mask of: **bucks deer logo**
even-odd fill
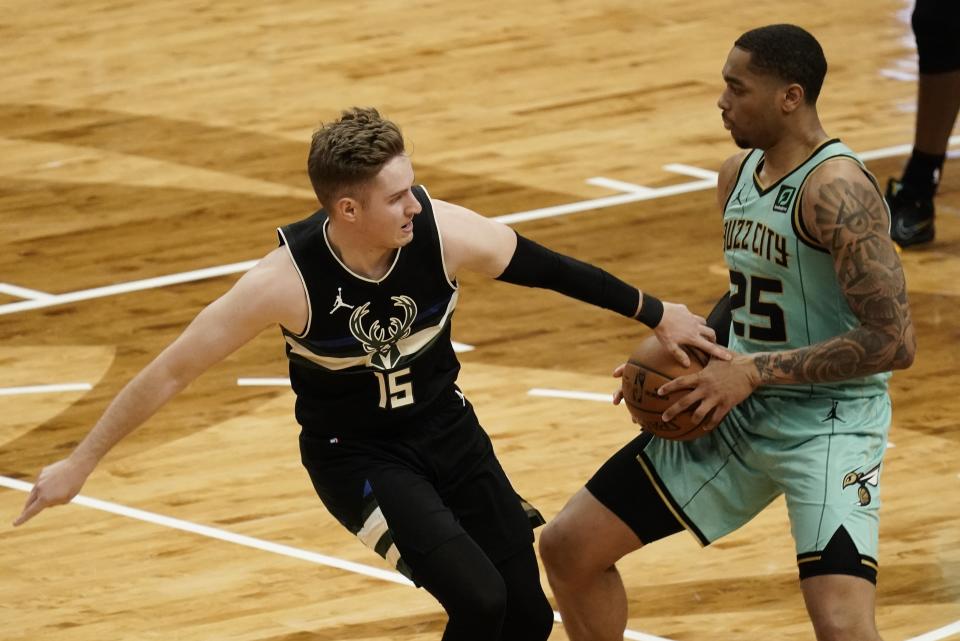
[[[399,308],[403,319],[391,316],[387,327],[382,326],[379,320],[373,320],[368,327],[364,327],[364,318],[369,312],[369,302],[353,309],[349,321],[349,328],[352,335],[361,343],[365,353],[372,354],[371,365],[377,369],[388,370],[395,365],[401,355],[396,343],[409,335],[413,322],[417,314],[417,305],[409,296],[391,296],[395,308]]]
[[[861,473],[853,471],[846,474],[843,479],[841,488],[845,488],[854,484],[858,484],[858,505],[862,506],[866,506],[871,502],[872,498],[868,485],[878,487],[879,482],[880,464],[867,471]]]

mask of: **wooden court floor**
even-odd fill
[[[902,0],[753,1],[748,7],[732,0],[552,2],[373,1],[347,4],[306,0],[142,3],[9,0],[0,23],[0,465],[0,514],[13,521],[39,468],[69,453],[117,391],[243,270],[275,246],[274,227],[310,214],[315,204],[303,169],[310,131],[351,105],[374,105],[404,126],[419,179],[434,195],[503,219],[539,242],[602,266],[641,287],[705,313],[727,285],[711,174],[734,150],[716,109],[722,63],[734,38],[748,28],[775,21],[800,23],[821,38],[831,67],[819,108],[828,131],[863,153],[880,181],[899,173],[912,140],[916,63]],[[291,392],[282,385],[239,385],[239,379],[286,377],[279,331],[268,331],[205,375],[111,453],[85,485],[80,503],[48,511],[18,530],[0,523],[0,637],[5,641],[181,640],[326,641],[346,639],[420,641],[439,638],[445,616],[429,595],[404,584],[324,511],[299,464]],[[635,434],[624,410],[590,397],[613,392],[612,369],[645,334],[636,324],[557,296],[466,276],[452,336],[465,347],[461,380],[517,489],[551,518],[609,454]],[[920,346],[916,364],[892,378],[894,417],[884,471],[878,619],[887,641],[960,639],[960,376],[955,372],[960,346],[960,162],[950,160],[937,202],[937,240],[932,246],[902,254]],[[629,639],[810,639],[784,506],[779,500],[746,527],[704,550],[685,534],[653,545],[621,563],[630,604]],[[588,400],[531,395],[533,389],[584,392]],[[559,623],[550,639],[567,639]]]

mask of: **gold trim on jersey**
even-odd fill
[[[792,217],[792,226],[799,239],[805,244],[814,249],[824,252],[829,253],[829,249],[819,241],[813,238],[803,221],[802,212],[802,202],[806,183],[814,172],[823,164],[828,161],[839,158],[846,158],[851,160],[863,171],[870,177],[869,173],[855,156],[846,153],[842,153],[827,157],[816,164],[809,170],[798,188],[794,203]],[[877,186],[875,179],[873,184]]]
[[[277,231],[282,241],[282,245],[296,270],[303,288],[304,294],[306,299],[308,316],[303,331],[299,333],[290,331],[290,328],[285,328],[292,334],[300,338],[304,337],[309,333],[312,323],[313,316],[311,299],[301,269],[293,255],[290,245],[282,228],[277,228]]]
[[[689,532],[702,547],[706,547],[709,543],[709,541],[704,540],[694,527],[685,519],[684,515],[674,508],[672,500],[668,497],[663,488],[659,484],[655,474],[649,468],[647,463],[643,458],[642,454],[638,454],[636,458],[647,477],[665,505],[671,513],[684,528]]]
[[[760,181],[759,176],[759,171],[761,166],[765,161],[765,153],[763,153],[754,168],[753,177],[754,183],[761,197],[765,196],[781,183],[793,174],[805,166],[813,158],[827,147],[833,144],[843,142],[838,138],[832,138],[822,143],[814,150],[810,153],[806,159],[773,183],[768,187],[764,187]]]
[[[337,371],[359,366],[371,367],[377,352],[342,357],[330,356],[315,353],[306,345],[290,335],[285,335],[285,339],[290,348],[291,353],[299,356],[328,370]],[[435,340],[445,328],[458,302],[459,290],[454,290],[443,317],[435,324],[420,330],[396,342],[400,357],[415,354]]]
[[[756,150],[751,149],[745,155],[738,167],[736,175],[732,183],[731,190],[727,195],[721,213],[721,217],[724,218],[725,216],[731,200],[737,191],[737,187],[740,183],[744,168]]]

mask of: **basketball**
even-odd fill
[[[681,390],[663,397],[657,395],[657,389],[674,378],[698,372],[707,364],[709,357],[698,349],[684,346],[692,364],[686,369],[662,347],[655,336],[650,336],[642,342],[630,356],[623,370],[622,379],[623,400],[632,416],[637,420],[644,430],[663,438],[675,440],[690,440],[703,436],[706,432],[693,422],[692,414],[698,405],[692,406],[665,424],[661,419],[662,413],[684,395],[688,390]]]

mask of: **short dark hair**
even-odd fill
[[[809,104],[815,104],[820,92],[827,69],[827,63],[821,46],[814,36],[800,27],[789,24],[774,24],[747,31],[736,40],[735,46],[751,53],[750,66],[762,73],[771,74],[788,83],[797,83],[804,89],[805,101]]]
[[[376,109],[355,107],[342,112],[341,117],[335,122],[322,124],[313,134],[307,162],[308,173],[314,190],[322,206],[331,207],[336,199],[352,188],[360,187],[376,176],[385,164],[395,157],[405,153],[404,139],[400,129],[395,123],[382,117]]]

